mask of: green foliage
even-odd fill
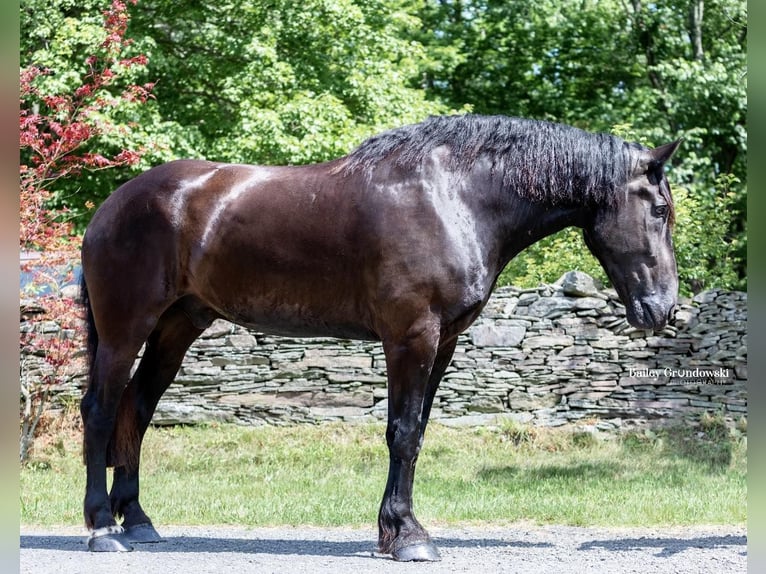
[[[181,3],[168,0],[141,1],[130,9],[134,53],[148,56],[148,65],[125,74],[122,83],[155,83],[154,100],[138,107],[124,104],[108,112],[108,121],[125,128],[102,135],[93,145],[96,150],[144,149],[140,165],[106,173],[90,173],[57,185],[57,204],[68,207],[82,229],[87,220],[86,200],[98,204],[122,182],[151,165],[179,157],[197,157],[234,162],[297,164],[327,160],[345,154],[365,137],[386,128],[419,120],[428,115],[456,109],[554,120],[594,131],[611,131],[650,146],[685,138],[667,173],[685,215],[676,228],[680,272],[686,293],[705,287],[746,288],[746,74],[747,2],[743,0],[670,0],[660,3],[607,0],[575,2],[508,0],[284,0],[197,0]],[[55,73],[45,78],[51,90],[78,85],[89,48],[99,42],[99,24],[108,0],[21,0],[21,63],[47,66]],[[578,268],[604,277],[576,234],[569,231],[529,249],[502,278],[523,284],[554,281],[563,271]],[[693,257],[695,244],[703,250]]]
[[[199,154],[226,161],[278,164],[317,162],[342,155],[365,136],[386,127],[415,120],[445,108],[425,101],[422,91],[410,88],[409,83],[418,73],[420,60],[425,57],[422,47],[406,39],[419,22],[405,11],[401,1],[354,2],[350,0],[315,0],[277,3],[253,0],[231,0],[227,2],[198,2],[191,8],[168,0],[144,6],[136,13],[133,31],[145,45],[150,57],[149,73],[158,74],[157,94],[165,116],[199,133]]]
[[[708,1],[696,21],[692,9],[703,1],[675,0],[659,3],[605,0],[571,3],[543,0],[534,3],[517,0],[428,1],[421,16],[430,28],[419,37],[443,57],[426,71],[429,93],[455,107],[468,103],[479,113],[498,113],[559,121],[594,131],[612,131],[626,139],[653,146],[685,138],[668,171],[671,186],[689,190],[679,201],[694,209],[695,221],[688,217],[679,222],[675,233],[680,250],[679,267],[685,293],[708,287],[744,288],[746,283],[746,67],[747,3],[743,0]],[[594,262],[576,233],[566,232],[526,251],[501,279],[526,286],[553,281],[566,269],[595,270]],[[695,243],[702,244],[703,252],[692,257]],[[726,198],[720,197],[723,180]]]
[[[590,254],[579,230],[572,228],[568,228],[546,238],[529,247],[513,259],[501,274],[498,280],[498,285],[513,285],[525,288],[537,286],[542,283],[552,283],[570,270],[578,270],[587,273],[605,285],[609,284],[608,280],[604,271],[597,260]]]
[[[38,99],[27,103],[36,114],[46,96],[67,97],[78,104],[70,112],[71,117],[85,115],[89,125],[99,128],[76,149],[78,156],[95,155],[113,158],[124,150],[156,150],[156,142],[138,124],[150,125],[157,121],[155,102],[144,102],[142,98],[124,97],[124,93],[137,83],[150,83],[144,77],[146,66],[129,61],[141,54],[129,39],[120,42],[119,60],[109,67],[109,80],[88,98],[76,95],[80,86],[87,86],[92,80],[89,58],[97,55],[104,56],[107,44],[114,42],[114,38],[107,42],[108,31],[104,21],[106,11],[112,3],[107,0],[21,0],[21,30],[20,61],[22,69],[35,66],[46,72],[34,78],[33,86]],[[142,161],[118,169],[83,171],[76,177],[65,177],[59,172],[48,187],[52,194],[52,207],[65,209],[69,218],[80,227],[89,214],[89,203],[98,204],[115,188],[117,184],[149,166],[157,157],[154,152]],[[22,146],[21,164],[32,164],[29,150]],[[89,100],[87,114],[81,106],[84,100]],[[128,13],[134,8],[131,4]]]
[[[729,288],[745,288],[744,281],[738,277],[737,271],[743,264],[738,253],[742,252],[744,240],[743,235],[732,235],[730,230],[732,213],[736,211],[738,193],[732,190],[739,182],[735,176],[728,174],[718,178],[713,194],[709,194],[700,186],[679,187],[674,190],[676,209],[676,226],[674,241],[682,293],[686,295],[714,287]]]
[[[57,187],[57,201],[70,207],[82,226],[88,216],[82,208],[86,200],[99,204],[118,184],[152,165],[178,157],[199,157],[221,161],[272,164],[301,164],[327,160],[344,154],[370,134],[448,110],[443,104],[427,100],[423,90],[414,86],[426,56],[423,46],[411,38],[421,24],[406,0],[375,0],[362,3],[351,0],[318,0],[274,2],[263,0],[203,0],[187,3],[159,0],[131,7],[130,34],[135,52],[147,55],[149,64],[140,72],[142,78],[128,77],[124,81],[156,82],[153,101],[140,107],[125,106],[111,112],[111,121],[131,128],[110,134],[94,144],[103,148],[147,150],[137,168],[109,174],[92,173]],[[89,46],[99,43],[99,25],[105,1],[23,0],[21,29],[29,31],[21,45],[22,63],[40,63],[57,72],[49,81],[73,86],[84,71],[83,62]],[[41,20],[52,22],[51,26],[36,27]]]

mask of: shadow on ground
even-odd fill
[[[743,546],[742,554],[746,553],[747,537],[738,535],[728,535],[726,536],[711,536],[692,538],[674,538],[670,537],[650,538],[646,537],[605,540],[596,540],[582,544],[577,549],[585,551],[599,549],[617,552],[644,550],[648,548],[656,548],[660,551],[654,556],[661,557],[667,557],[689,549],[710,548],[737,546]]]
[[[336,541],[277,538],[273,539],[217,538],[193,536],[172,536],[159,543],[136,545],[135,549],[139,552],[184,553],[225,553],[318,556],[375,556],[375,544],[374,540],[350,541]],[[659,537],[621,538],[584,542],[577,549],[581,551],[604,550],[618,552],[656,548],[658,557],[669,557],[689,549],[742,546],[742,554],[746,553],[747,537],[739,535],[691,537],[689,538]],[[510,539],[442,538],[435,536],[434,541],[439,548],[552,548],[553,544],[545,542],[529,542]],[[79,552],[87,551],[85,536],[21,535],[20,540],[20,549],[40,549]]]

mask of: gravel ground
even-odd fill
[[[84,530],[70,528],[54,530],[22,528],[20,542],[20,573],[49,574],[82,574],[112,572],[149,574],[260,573],[319,573],[348,574],[421,572],[430,574],[448,572],[540,574],[554,571],[558,574],[608,573],[741,573],[747,571],[747,536],[745,527],[711,526],[668,528],[592,528],[519,525],[506,526],[431,528],[430,532],[442,555],[442,561],[437,563],[398,563],[375,552],[376,532],[372,529],[192,527],[180,526],[160,528],[165,540],[157,544],[139,545],[131,553],[101,554],[87,552]]]

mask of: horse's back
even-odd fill
[[[196,307],[214,309],[219,315],[234,322],[278,334],[359,338],[378,338],[382,332],[403,329],[424,309],[441,308],[446,316],[455,317],[477,307],[488,295],[490,283],[478,262],[481,254],[456,254],[472,242],[454,236],[454,213],[470,218],[466,206],[447,193],[437,199],[437,183],[449,178],[423,179],[425,172],[386,166],[378,174],[346,174],[329,163],[297,167],[236,165],[181,159],[158,166],[126,183],[101,206],[86,234],[83,256],[85,272],[94,267],[113,284],[134,285],[137,292],[161,293],[165,299],[192,297]],[[473,233],[474,225],[466,225],[466,233]]]
[[[87,229],[83,249],[83,265],[87,280],[118,285],[133,285],[135,291],[156,291],[164,285],[164,299],[192,297],[198,307],[214,308],[221,316],[239,323],[287,334],[320,334],[374,338],[360,301],[365,284],[363,262],[364,237],[359,235],[358,202],[351,200],[352,186],[337,186],[338,181],[349,184],[343,177],[330,175],[326,165],[295,167],[254,166],[179,159],[153,168],[122,185],[104,202]]]

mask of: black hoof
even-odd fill
[[[392,552],[393,559],[397,561],[413,561],[422,562],[426,561],[431,562],[440,561],[441,557],[435,545],[430,542],[418,542],[418,543],[397,549]]]
[[[151,523],[145,523],[126,527],[124,535],[130,542],[137,543],[153,543],[162,542],[163,540]]]
[[[121,527],[106,527],[93,532],[87,541],[88,547],[91,552],[128,552],[134,550],[128,539],[125,535]]]

